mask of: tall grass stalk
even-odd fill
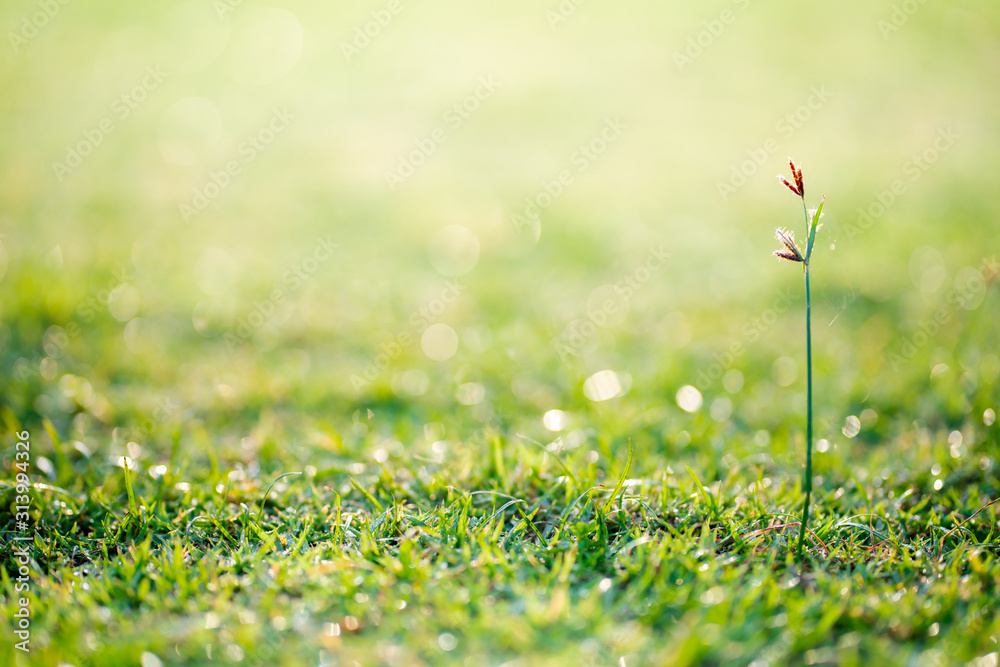
[[[802,263],[805,281],[806,313],[807,398],[806,445],[806,461],[804,473],[803,488],[805,494],[797,548],[797,560],[802,563],[805,538],[808,527],[812,488],[813,394],[813,382],[811,325],[810,261],[820,218],[825,201],[825,196],[811,218],[805,201],[802,171],[796,167],[790,157],[789,164],[793,178],[792,182],[779,175],[781,182],[802,200],[806,224],[807,244],[805,253],[801,252],[794,239],[794,233],[779,228],[775,234],[784,247],[773,253],[779,257],[788,261]]]

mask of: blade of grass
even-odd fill
[[[580,486],[578,478],[576,476],[568,466],[562,461],[560,457],[539,442],[531,438],[521,434],[517,434],[521,439],[531,442],[543,450],[547,454],[553,457],[561,467],[573,481],[576,487]]]
[[[808,239],[805,259],[807,264],[809,262],[814,245],[816,234],[818,227],[818,223],[820,219],[825,202],[825,195],[815,212],[808,230],[809,234]],[[806,215],[807,224],[809,224],[808,211]]]
[[[260,502],[260,508],[258,514],[258,521],[260,521],[262,517],[266,500],[270,492],[277,482],[284,478],[284,477],[303,474],[300,472],[286,472],[274,479],[262,496]]]
[[[374,495],[364,488],[352,477],[349,478],[351,485],[362,494],[368,502],[372,504],[377,510],[380,513],[384,511],[383,505],[376,499]]]
[[[50,419],[44,417],[43,426],[53,444],[56,459],[57,477],[59,483],[62,484],[72,476],[72,469],[63,449],[60,437]]]
[[[634,456],[631,438],[628,441],[628,455],[626,463],[610,496],[608,500],[602,508],[605,513],[609,513],[611,507],[620,490],[621,490],[627,477],[632,465]]]

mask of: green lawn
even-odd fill
[[[1000,137],[1000,6],[987,0],[776,5],[742,0],[638,6],[583,2],[501,4],[396,0],[335,7],[319,2],[88,3],[9,0],[0,11],[0,665],[627,665],[997,665],[1000,636],[1000,485],[998,297]],[[806,442],[805,300],[800,271],[773,258],[775,226],[805,234],[801,205],[774,178],[791,154],[804,168],[808,205],[827,199],[811,265],[816,432],[811,526],[804,563],[795,561]]]

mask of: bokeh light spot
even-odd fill
[[[589,399],[596,402],[608,400],[623,395],[626,391],[618,374],[611,370],[604,370],[590,376],[584,383],[583,390],[585,396]]]
[[[421,340],[422,349],[427,357],[436,361],[444,361],[450,359],[458,350],[458,336],[452,328],[445,324],[438,323],[430,326],[425,331]]]
[[[702,407],[703,400],[702,394],[694,387],[690,385],[685,385],[678,390],[675,397],[678,406],[682,409],[690,413],[695,413]]]
[[[543,424],[547,430],[555,432],[561,431],[567,427],[569,422],[569,417],[568,413],[557,409],[546,412],[543,417]]]

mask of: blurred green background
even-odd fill
[[[287,424],[287,450],[305,461],[317,455],[294,444],[321,442],[336,452],[429,452],[434,441],[469,442],[491,430],[554,439],[607,460],[632,436],[648,472],[690,454],[708,478],[733,446],[794,462],[805,407],[801,272],[772,258],[774,227],[804,228],[799,203],[775,179],[791,154],[804,168],[809,205],[828,199],[813,270],[819,433],[833,451],[885,461],[923,439],[913,434],[969,429],[983,422],[999,369],[988,261],[998,246],[1000,6],[986,0],[945,3],[585,3],[292,2],[72,3],[10,1],[0,11],[6,38],[0,61],[0,389],[5,403],[28,424],[49,416],[62,432],[109,457],[122,455],[131,439],[161,452],[171,430],[204,425],[214,446],[252,457],[254,424]],[[651,252],[670,255],[649,272]]]

